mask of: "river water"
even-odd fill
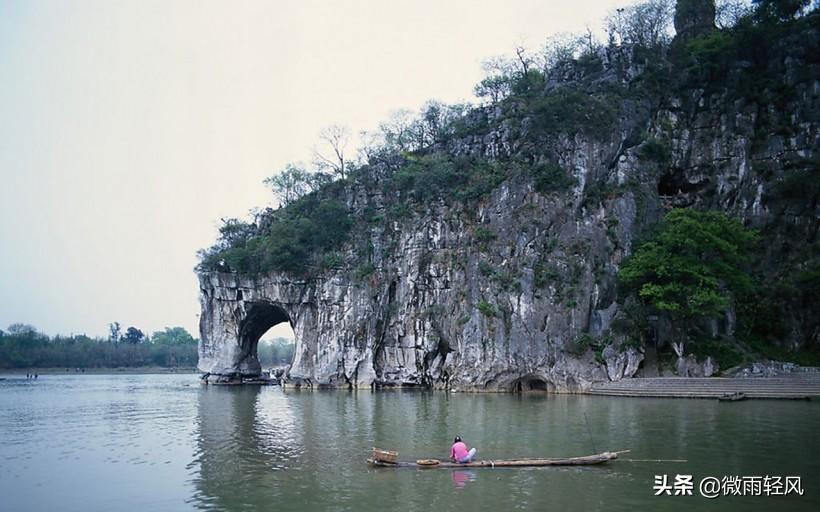
[[[0,511],[38,511],[325,510],[350,511],[577,510],[773,510],[820,510],[820,402],[756,401],[725,403],[708,400],[644,399],[563,395],[535,396],[448,394],[438,392],[284,391],[278,387],[250,388],[202,387],[195,375],[88,375],[42,376],[36,381],[6,374],[0,384]],[[632,449],[625,459],[687,459],[687,463],[615,462],[599,467],[564,468],[427,470],[370,468],[364,461],[373,445],[400,451],[400,459],[447,456],[452,437],[458,433],[479,450],[480,458],[587,455],[596,451]],[[702,498],[696,485],[703,477],[744,476],[800,476],[804,495]],[[655,475],[693,475],[693,496],[654,496]]]

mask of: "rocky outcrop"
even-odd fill
[[[632,333],[617,327],[629,321],[626,305],[616,291],[616,273],[636,240],[673,205],[723,210],[750,226],[769,229],[771,258],[789,254],[788,238],[814,237],[818,230],[818,206],[794,208],[777,200],[776,188],[791,171],[816,162],[818,142],[818,64],[787,56],[777,61],[786,67],[780,75],[790,93],[780,105],[763,105],[728,88],[688,89],[684,95],[638,99],[627,93],[617,107],[611,132],[597,138],[572,129],[544,141],[527,132],[527,120],[513,126],[496,107],[485,107],[477,116],[491,128],[441,143],[438,151],[502,162],[524,154],[530,162],[540,163],[549,155],[574,178],[571,189],[555,192],[538,191],[531,176],[514,172],[476,205],[434,199],[401,216],[390,214],[394,198],[386,194],[378,167],[365,180],[346,183],[339,194],[357,224],[335,267],[298,276],[281,271],[256,276],[201,270],[200,370],[216,375],[259,375],[256,345],[261,334],[276,323],[289,322],[296,336],[295,358],[284,379],[289,385],[344,387],[417,386],[470,391],[585,390],[595,382],[629,378],[637,372],[644,356]],[[641,76],[647,65],[622,48],[603,51],[597,81],[623,85]],[[709,375],[719,370],[711,358],[699,364],[693,357],[681,357],[677,369],[684,375]],[[709,327],[711,335],[733,336],[736,315],[732,311]],[[585,80],[576,66],[556,70],[560,87],[570,87]],[[706,29],[707,21],[694,23],[692,30]]]
[[[302,281],[281,273],[254,277],[220,273],[200,273],[202,310],[201,323],[200,370],[214,374],[256,375],[260,370],[255,350],[259,336],[273,325],[288,320],[296,335],[296,354],[286,380],[294,385],[360,387],[381,386],[423,386],[464,390],[507,391],[515,389],[583,390],[596,380],[617,379],[634,374],[642,356],[637,350],[620,351],[611,340],[607,346],[608,364],[601,365],[582,333],[588,333],[594,344],[608,330],[617,311],[612,276],[600,281],[595,269],[585,264],[590,257],[608,269],[624,251],[612,252],[612,236],[628,246],[630,226],[634,223],[635,205],[631,195],[617,200],[612,207],[618,227],[607,235],[607,211],[599,211],[582,223],[568,211],[565,201],[538,195],[526,179],[502,184],[477,214],[481,221],[477,226],[446,206],[437,206],[413,222],[375,227],[371,233],[374,258],[372,274],[363,276],[344,270]],[[354,192],[349,198],[353,209],[360,198]],[[480,228],[485,233],[479,243],[474,232]]]
[[[820,374],[820,368],[816,367],[802,367],[794,363],[768,360],[764,361],[756,362],[738,367],[729,372],[727,376],[742,378],[771,378],[798,375],[816,375]]]
[[[719,370],[719,366],[711,356],[706,357],[703,361],[698,361],[694,355],[690,354],[688,356],[677,358],[675,369],[675,375],[683,377],[711,377],[717,374]]]
[[[716,6],[714,0],[677,0],[674,16],[674,26],[676,34],[675,38],[677,43],[681,43],[698,36],[706,34],[715,29]]]

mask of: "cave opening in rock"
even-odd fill
[[[524,376],[512,383],[512,391],[516,393],[543,393],[550,392],[553,386],[543,379],[535,376]]]
[[[276,305],[264,303],[254,303],[247,307],[247,313],[245,319],[240,325],[240,345],[243,351],[250,359],[256,359],[263,370],[288,367],[292,362],[295,346],[295,336],[290,317],[284,309]]]
[[[677,171],[670,171],[663,174],[660,178],[657,187],[658,194],[661,196],[674,196],[683,193],[697,192],[704,188],[709,183],[706,179],[696,182],[692,182],[688,181],[684,173]]]

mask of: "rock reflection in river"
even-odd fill
[[[243,509],[253,504],[263,505],[265,493],[259,493],[260,487],[271,485],[274,472],[292,468],[304,450],[303,435],[311,429],[305,429],[291,409],[287,397],[279,393],[265,393],[258,387],[231,388],[215,386],[202,387],[198,400],[197,429],[197,450],[193,464],[200,466],[194,481],[197,491],[194,497],[195,504],[204,509]]]

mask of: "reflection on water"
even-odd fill
[[[705,400],[632,399],[574,396],[449,395],[419,392],[284,392],[278,388],[198,387],[195,375],[173,376],[42,376],[37,382],[13,379],[0,383],[0,510],[122,510],[126,511],[165,510],[400,510],[419,511],[572,509],[587,510],[681,510],[708,506],[725,510],[815,510],[820,503],[816,486],[820,472],[820,446],[812,442],[820,417],[820,403],[756,401],[726,404]],[[465,437],[486,459],[583,455],[597,449],[631,449],[632,459],[689,459],[684,465],[621,461],[602,467],[457,469],[369,468],[364,461],[373,446],[399,450],[401,459],[447,458],[455,434]],[[741,475],[801,475],[806,493],[803,497],[723,498],[709,502],[697,497],[653,497],[652,484],[656,474],[692,474],[696,481],[706,476]]]
[[[729,474],[817,474],[818,463],[799,456],[803,449],[797,439],[810,437],[820,412],[815,404],[752,402],[735,411],[713,401],[637,400],[571,396],[539,397],[516,397],[500,395],[447,395],[438,393],[286,392],[272,388],[257,390],[214,388],[200,392],[198,416],[200,477],[196,480],[195,504],[201,509],[250,510],[269,505],[284,510],[420,510],[501,509],[579,508],[593,510],[647,508],[676,511],[692,504],[652,496],[654,474],[692,474],[698,477]],[[494,459],[540,456],[569,456],[591,453],[595,444],[601,449],[632,449],[631,458],[688,458],[685,465],[621,462],[602,467],[461,469],[407,469],[369,468],[363,463],[372,446],[399,450],[401,459],[446,458],[453,435],[459,434],[481,449],[481,457]],[[721,508],[743,510],[768,508],[770,504],[752,499],[731,498],[721,501]],[[806,506],[817,498],[785,499],[794,508]],[[778,446],[777,450],[750,453],[749,446]]]
[[[0,511],[59,510],[63,512],[97,510],[184,510],[189,496],[186,466],[193,448],[192,421],[196,412],[196,387],[185,387],[195,376],[158,375],[152,376],[130,375],[111,376],[89,375],[73,375],[59,376],[41,375],[36,382],[10,375],[0,385]]]
[[[472,482],[476,480],[477,476],[475,471],[469,470],[454,470],[451,472],[451,476],[454,487],[459,488],[464,488],[468,482]]]
[[[197,421],[197,450],[194,462],[201,468],[193,482],[196,487],[194,502],[198,508],[209,510],[255,510],[275,504],[278,509],[293,510],[326,505],[338,507],[350,500],[356,474],[366,467],[363,462],[367,452],[361,447],[372,441],[372,400],[358,400],[356,393],[284,392],[277,388],[229,388],[212,386],[204,388],[199,395]]]

